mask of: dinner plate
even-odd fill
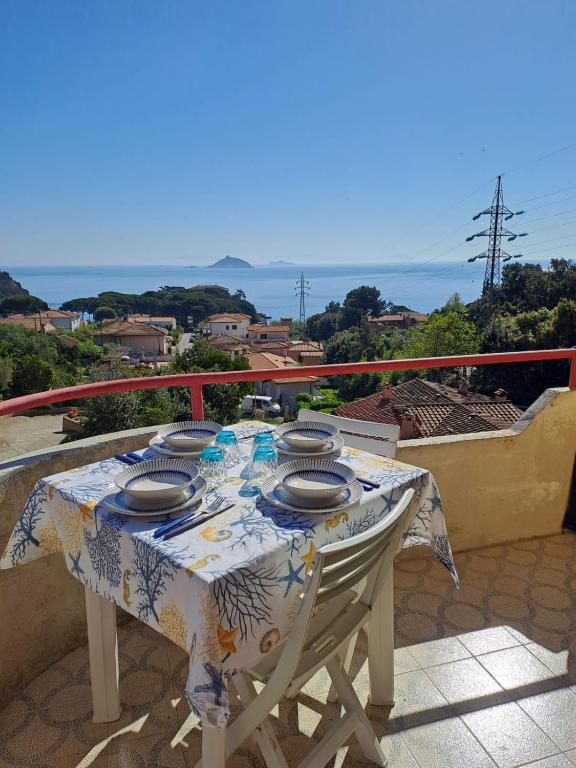
[[[291,446],[286,443],[281,438],[277,438],[275,442],[279,454],[296,459],[305,457],[314,458],[322,458],[331,457],[337,452],[339,452],[344,445],[344,440],[341,435],[335,435],[328,444],[317,450],[301,450]]]
[[[338,434],[338,428],[334,425],[321,422],[307,421],[296,421],[283,424],[276,427],[276,431],[281,440],[290,446],[298,450],[313,451],[317,451],[330,443],[333,438]]]
[[[158,434],[165,442],[173,447],[177,450],[194,450],[198,451],[207,446],[213,441],[218,433],[224,428],[219,424],[213,421],[201,420],[203,421],[188,421],[164,425],[159,429]]]
[[[200,454],[203,449],[199,448],[194,451],[185,451],[179,450],[166,443],[159,435],[155,435],[149,442],[149,447],[158,454],[175,458],[188,458],[193,461],[199,458]]]
[[[355,472],[350,466],[329,459],[311,457],[285,462],[274,471],[274,476],[292,496],[307,499],[324,499],[328,501],[341,495],[345,489],[351,485],[355,479]]]
[[[354,505],[362,498],[363,490],[361,484],[356,480],[338,497],[329,501],[305,499],[293,497],[272,475],[263,481],[261,487],[262,497],[271,504],[288,511],[310,514],[327,513],[337,512],[348,508]]]
[[[206,481],[200,477],[196,477],[190,490],[184,494],[184,498],[176,502],[167,502],[162,505],[158,503],[153,505],[148,501],[143,501],[129,496],[121,491],[109,494],[102,499],[102,503],[111,511],[117,514],[139,518],[144,518],[150,521],[183,512],[200,503],[207,490]]]
[[[181,459],[177,460],[165,457],[142,461],[127,467],[114,478],[115,483],[121,491],[130,496],[140,499],[144,502],[149,500],[153,505],[160,504],[167,504],[171,501],[175,502],[190,488],[198,474],[198,469],[191,459],[185,460]]]

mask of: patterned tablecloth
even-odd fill
[[[358,505],[336,514],[293,514],[244,493],[246,460],[229,471],[228,483],[216,490],[237,505],[204,525],[164,542],[151,537],[157,525],[111,514],[99,501],[108,493],[114,476],[126,466],[113,458],[41,479],[32,490],[0,561],[0,568],[18,566],[53,552],[62,551],[70,573],[84,585],[112,601],[171,639],[190,654],[190,670],[185,692],[191,707],[205,722],[222,725],[229,714],[226,680],[237,670],[251,667],[288,633],[298,607],[298,588],[319,547],[364,531],[385,516],[408,487],[415,488],[412,522],[404,537],[404,546],[427,543],[457,581],[437,485],[429,471],[345,447],[339,460],[351,465],[358,474],[378,482],[381,488],[365,493]],[[240,438],[265,427],[259,423],[245,423],[233,427]],[[249,457],[252,441],[240,442],[245,459]],[[140,453],[151,456],[150,448]]]

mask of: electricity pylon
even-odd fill
[[[302,329],[305,339],[307,339],[306,312],[305,305],[305,299],[310,293],[310,283],[304,279],[303,272],[296,284],[296,293],[299,294],[299,300],[300,304],[299,309],[299,323]]]
[[[513,212],[504,205],[502,189],[501,176],[498,176],[496,188],[491,206],[474,216],[472,220],[477,220],[483,215],[490,215],[490,225],[488,229],[474,234],[465,239],[468,243],[477,237],[489,237],[488,249],[480,254],[468,259],[468,262],[473,262],[479,259],[487,259],[483,288],[483,295],[488,296],[492,304],[495,298],[495,288],[500,287],[501,277],[501,262],[506,262],[514,258],[520,258],[522,253],[511,255],[500,248],[502,236],[506,237],[510,241],[527,236],[527,232],[516,234],[507,229],[503,225],[503,220],[510,220],[513,216],[523,214],[524,211]]]

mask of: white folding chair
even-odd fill
[[[389,424],[351,419],[306,409],[299,409],[298,420],[328,423],[338,427],[346,445],[350,447],[368,451],[374,454],[391,458],[395,457],[400,430],[398,426]]]
[[[411,488],[405,492],[389,515],[365,532],[319,549],[311,571],[307,575],[301,596],[301,606],[287,639],[261,661],[258,666],[233,678],[237,692],[244,709],[226,731],[226,754],[230,756],[252,733],[260,747],[268,768],[289,768],[267,716],[285,695],[292,696],[322,667],[326,667],[345,713],[303,760],[297,768],[322,768],[354,732],[365,756],[379,766],[387,766],[383,751],[342,664],[341,655],[362,626],[369,621],[372,608],[388,575],[405,528],[407,509],[414,492]],[[253,679],[265,684],[258,694]]]

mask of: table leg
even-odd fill
[[[394,609],[393,586],[393,568],[390,568],[389,575],[373,607],[368,629],[369,695],[371,705],[394,705]]]
[[[92,694],[93,706],[93,722],[109,722],[117,720],[120,716],[121,712],[118,683],[119,677],[117,635],[116,630],[116,607],[114,603],[102,597],[85,586],[85,594]]]
[[[202,759],[201,764],[202,768],[225,768],[226,760],[226,727],[220,727],[209,726],[202,724]]]

